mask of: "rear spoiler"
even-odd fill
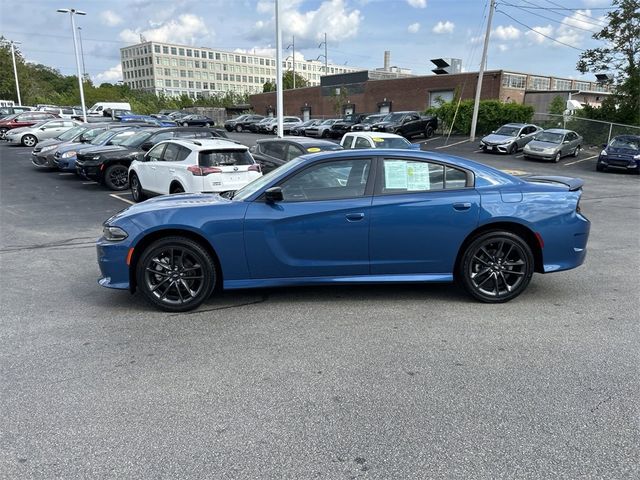
[[[579,190],[583,187],[584,183],[583,179],[578,178],[558,176],[531,175],[527,176],[520,177],[523,181],[542,183],[552,183],[565,185],[571,191],[575,191]]]

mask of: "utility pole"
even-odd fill
[[[275,0],[276,45],[276,94],[277,134],[281,139],[283,136],[283,89],[282,54],[282,39],[280,19],[281,11],[280,0]]]
[[[77,42],[75,21],[74,19],[75,15],[79,15],[83,16],[87,14],[85,12],[74,9],[58,9],[56,12],[66,14],[67,12],[70,16],[72,33],[73,37],[75,55],[80,95],[82,109],[83,111],[83,117],[85,124],[87,121],[86,108],[84,95],[83,80],[80,65],[80,61]]]
[[[287,49],[292,48],[292,52],[293,70],[293,89],[297,88],[296,87],[295,84],[296,80],[295,67],[295,36],[292,36],[292,44],[287,47]]]
[[[86,78],[87,76],[83,48],[83,44],[82,40],[81,33],[82,28],[79,26],[77,27],[79,40],[80,47],[80,51],[82,64],[83,78]]]
[[[21,43],[19,42],[10,41],[11,52],[13,63],[14,76],[15,80],[17,96],[18,104],[18,106],[21,106],[21,97],[20,93],[18,76],[17,71],[16,60],[15,55],[14,44]]]
[[[327,35],[328,34],[324,33],[324,41],[319,44],[319,49],[323,44],[324,46],[324,55],[320,55],[324,57],[324,67],[325,75],[329,74],[328,73],[328,67],[327,46]]]
[[[470,141],[474,142],[475,138],[481,92],[483,77],[487,59],[487,54],[492,23],[492,19],[495,8],[495,0],[491,0],[486,31],[484,41],[483,51],[478,76],[478,80],[476,89],[470,136]]]

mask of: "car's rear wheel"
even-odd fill
[[[561,158],[561,154],[562,153],[558,152],[553,159],[554,164],[555,163],[559,163]]]
[[[430,138],[432,137],[434,133],[434,129],[430,126],[427,126],[427,127],[424,134],[425,138]]]
[[[236,125],[236,128],[235,128],[238,133],[242,132],[243,128],[242,125]]]
[[[517,152],[518,148],[516,142],[512,143],[508,150],[508,154],[513,154]]]
[[[322,138],[327,138],[328,136],[328,131],[326,130],[322,132],[321,137]]]
[[[115,191],[119,191],[126,190],[129,186],[128,173],[128,169],[125,165],[119,164],[109,166],[104,173],[104,182],[106,186],[110,189]]]
[[[176,184],[172,186],[170,192],[171,194],[184,193],[185,191],[181,184]]]
[[[210,254],[198,243],[188,238],[176,236],[161,239],[154,242],[143,251],[136,266],[136,277],[138,287],[149,301],[163,310],[175,312],[186,311],[196,308],[210,296],[216,284],[216,271],[214,261]]]
[[[581,151],[581,146],[579,145],[574,149],[573,154],[574,157],[578,157]]]
[[[23,145],[27,147],[32,147],[36,145],[38,141],[37,142],[37,138],[33,135],[29,134],[22,136],[21,142],[22,144]]]
[[[603,165],[599,163],[597,163],[596,166],[596,170],[599,172],[604,172],[606,169],[607,168]]]
[[[209,124],[208,122],[204,124],[205,129],[206,128],[210,128],[211,124],[210,126],[210,122]]]
[[[534,272],[534,258],[530,247],[522,238],[513,233],[505,231],[492,231],[481,235],[477,238],[467,247],[459,264],[458,279],[468,293],[476,299],[486,303],[500,303],[508,301],[516,297],[524,291],[529,283]]]
[[[133,199],[136,202],[140,202],[145,201],[146,197],[139,179],[135,173],[131,173],[129,179],[130,187]]]
[[[3,138],[8,130],[9,129],[4,128],[0,128],[0,138]]]

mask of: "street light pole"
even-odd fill
[[[86,108],[84,94],[82,73],[81,72],[80,61],[77,42],[75,21],[74,18],[75,15],[86,15],[86,12],[74,9],[58,9],[57,12],[62,13],[69,13],[71,21],[72,32],[73,38],[76,61],[77,72],[81,103],[83,114],[84,122],[87,122]]]
[[[17,98],[18,102],[18,106],[21,106],[21,98],[17,71],[16,60],[15,55],[14,44],[19,42],[10,41],[11,52],[13,63],[14,76],[16,85]]]
[[[296,87],[295,84],[296,80],[295,67],[295,36],[293,36],[292,39],[292,44],[287,47],[287,49],[292,48],[292,52],[293,72],[293,87],[294,91]]]
[[[80,53],[82,62],[82,66],[83,78],[86,78],[87,74],[86,73],[86,68],[84,55],[82,38],[81,35],[81,31],[82,29],[79,25],[77,28],[80,47]]]
[[[327,35],[328,34],[324,33],[324,41],[319,44],[319,48],[320,47],[324,45],[324,55],[321,55],[317,58],[324,57],[324,67],[325,75],[328,75],[328,67],[327,46]]]
[[[495,0],[491,0],[486,31],[484,41],[483,52],[478,75],[478,80],[476,89],[470,136],[470,141],[474,142],[476,131],[478,114],[479,112],[479,106],[483,76],[487,59],[487,55],[493,15],[495,8]]]
[[[281,139],[283,136],[283,88],[282,55],[282,40],[280,18],[281,11],[280,6],[280,0],[275,0],[276,45],[276,94],[277,134]]]

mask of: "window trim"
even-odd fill
[[[473,172],[465,168],[437,160],[407,157],[393,157],[377,156],[377,166],[376,171],[381,173],[376,176],[373,197],[379,197],[403,195],[430,194],[446,192],[470,190],[475,188],[475,176]],[[385,160],[416,161],[426,163],[431,163],[443,166],[443,168],[449,167],[461,171],[466,174],[466,184],[464,187],[447,189],[446,187],[442,189],[410,191],[383,192],[383,187],[384,175],[382,175]]]

